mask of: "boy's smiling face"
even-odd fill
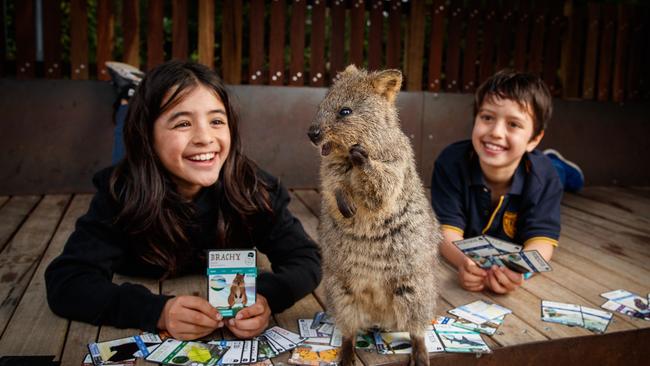
[[[502,177],[508,174],[512,176],[524,153],[532,151],[539,143],[543,136],[543,132],[533,138],[534,125],[530,106],[524,109],[515,101],[486,95],[475,118],[472,134],[472,144],[479,157],[481,167],[486,177]]]

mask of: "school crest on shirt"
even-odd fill
[[[516,228],[517,214],[516,212],[512,212],[506,211],[505,213],[504,211],[503,222],[503,229],[505,233],[509,238],[514,239],[516,232]]]

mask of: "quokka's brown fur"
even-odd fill
[[[437,293],[434,268],[437,264],[437,250],[441,237],[439,226],[424,192],[423,186],[415,165],[414,154],[408,137],[402,132],[395,105],[395,98],[401,87],[402,75],[397,69],[369,73],[350,65],[340,74],[322,102],[308,134],[313,143],[320,148],[322,157],[320,166],[322,205],[319,233],[323,257],[323,281],[328,301],[328,307],[343,335],[342,364],[346,366],[354,363],[354,341],[357,331],[376,326],[383,328],[409,332],[412,340],[411,365],[429,365],[429,360],[423,337],[426,327],[432,319]]]

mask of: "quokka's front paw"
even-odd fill
[[[359,144],[355,144],[350,148],[349,152],[351,161],[354,166],[361,167],[367,164],[369,160],[367,151]]]
[[[346,198],[346,196],[341,189],[335,189],[335,195],[337,206],[339,210],[343,217],[350,218],[355,215],[356,211],[356,206]]]

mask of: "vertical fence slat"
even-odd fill
[[[391,0],[388,11],[389,15],[389,26],[387,39],[386,56],[386,68],[394,68],[401,69],[401,21],[402,17],[401,2],[400,0]]]
[[[53,0],[42,0],[43,10],[43,57],[45,77],[51,79],[56,79],[61,77],[62,52],[61,35],[61,11],[59,1]]]
[[[630,34],[631,46],[629,50],[627,80],[627,99],[633,100],[640,97],[640,67],[643,55],[644,43],[644,39],[647,35],[646,23],[649,19],[641,15],[639,9],[637,6],[632,13],[632,17],[630,29]]]
[[[215,7],[214,0],[199,0],[198,13],[198,61],[214,70],[215,40]]]
[[[274,0],[271,5],[270,32],[269,66],[269,85],[283,85],[285,77],[284,62],[285,32],[285,0]]]
[[[5,19],[6,15],[4,5],[0,9],[0,76],[5,76],[5,68],[7,47],[6,46],[6,41],[5,26],[6,28]]]
[[[110,76],[104,63],[113,59],[112,57],[114,44],[114,15],[112,5],[112,1],[108,0],[98,0],[97,5],[97,51],[96,55],[97,69],[97,78],[100,80],[109,80]]]
[[[35,37],[35,21],[34,0],[15,1],[15,15],[14,19],[16,39],[16,74],[18,79],[27,79],[35,77],[35,60],[36,56]]]
[[[629,38],[630,14],[627,6],[623,4],[618,4],[618,27],[616,39],[616,46],[614,62],[614,70],[612,90],[612,98],[614,102],[622,102],[625,98],[625,86],[626,58],[629,45]]]
[[[140,43],[139,34],[140,36],[139,25],[139,2],[136,0],[124,0],[122,6],[122,20],[123,42],[124,48],[123,61],[136,67],[140,67],[140,59],[139,57]]]
[[[229,84],[241,84],[242,64],[243,14],[242,2],[237,0],[223,0],[222,22],[221,65],[222,69],[221,73],[225,82]]]
[[[546,9],[547,3],[542,1],[536,1],[536,5],[532,17],[533,22],[531,40],[529,48],[529,54],[530,58],[528,64],[527,70],[541,76],[542,72],[542,59],[544,46],[546,14]]]
[[[329,69],[330,80],[334,80],[338,72],[343,70],[344,66],[344,54],[345,38],[344,40],[346,6],[344,1],[336,0],[330,5],[331,29],[330,63],[330,71]]]
[[[515,44],[514,65],[515,70],[520,71],[524,71],[526,67],[526,61],[528,38],[530,26],[530,0],[524,0],[520,2],[516,17],[517,19]]]
[[[172,5],[172,59],[186,60],[188,56],[188,14],[187,1],[183,0],[173,0]]]
[[[498,42],[496,50],[496,65],[495,70],[501,70],[510,67],[513,53],[513,40],[514,34],[513,29],[515,29],[514,12],[514,5],[513,0],[503,1],[499,9],[498,19],[496,32],[498,37]]]
[[[264,31],[264,15],[265,9],[264,0],[252,0],[250,4],[250,16],[249,27],[250,31],[249,38],[249,64],[248,83],[256,85],[263,84],[265,75],[263,71],[264,65],[264,38],[265,40]]]
[[[71,78],[77,80],[83,80],[88,79],[88,52],[89,48],[87,18],[87,2],[84,0],[71,0],[71,6],[70,19],[71,25],[70,29],[71,33],[70,37],[71,41],[70,57],[71,61]]]
[[[324,0],[315,0],[312,7],[311,20],[311,30],[310,49],[311,53],[310,64],[310,86],[321,86],[325,85],[325,11],[326,5]]]
[[[452,0],[448,14],[449,23],[448,30],[449,29],[445,73],[445,90],[456,92],[460,90],[459,75],[460,53],[461,31],[461,22],[463,17],[461,7],[463,3],[459,0]]]
[[[441,88],[442,66],[444,27],[444,22],[447,12],[447,8],[444,0],[434,0],[431,10],[431,33],[429,53],[428,86],[428,91],[439,91]]]
[[[494,73],[495,60],[495,56],[494,52],[495,48],[497,11],[497,4],[493,2],[486,2],[483,11],[485,17],[483,25],[483,39],[481,45],[480,51],[479,74],[478,81],[471,90],[475,88]]]
[[[350,9],[350,47],[349,54],[350,58],[349,63],[355,64],[358,67],[364,67],[364,52],[365,22],[365,6],[363,0],[353,0]]]
[[[479,15],[478,1],[471,0],[467,5],[465,19],[467,19],[467,26],[465,38],[465,47],[463,55],[463,69],[462,76],[461,91],[466,93],[474,91],[476,81],[477,59]],[[487,14],[483,14],[486,19],[491,15]]]
[[[642,19],[646,22],[645,25],[646,32],[643,35],[643,46],[641,49],[643,54],[643,58],[642,65],[650,65],[650,32],[646,31],[650,28],[648,21],[650,20],[650,7],[646,6],[638,10],[643,11]],[[644,66],[639,78],[639,84],[640,86],[639,91],[642,97],[646,99],[650,99],[650,68]]]
[[[583,72],[583,98],[588,99],[594,99],[595,95],[597,69],[596,69],[598,54],[599,25],[600,23],[600,4],[596,3],[588,3],[588,17],[587,40],[585,54],[585,62]]]
[[[578,98],[580,95],[580,80],[582,60],[582,56],[581,48],[585,41],[585,33],[584,28],[586,27],[585,18],[586,8],[573,2],[566,9],[565,14],[569,20],[567,28],[567,32],[563,46],[562,53],[561,77],[563,88],[563,97],[568,98]]]
[[[600,101],[606,101],[610,99],[611,90],[612,72],[613,59],[615,35],[616,29],[615,25],[616,21],[616,5],[612,4],[603,4],[603,31],[601,39],[599,56],[598,79],[598,90],[597,99]]]
[[[406,89],[410,91],[422,90],[423,78],[423,62],[425,34],[425,5],[424,0],[415,0],[410,2],[410,16],[408,24],[409,30],[408,35],[407,48],[406,65],[405,69],[406,73]]]
[[[294,1],[291,7],[290,41],[291,49],[291,56],[289,80],[289,85],[296,86],[300,86],[304,85],[305,75],[305,62],[304,58],[305,44],[305,23],[306,1],[294,0]]]
[[[543,72],[543,79],[549,88],[552,95],[557,96],[559,95],[557,80],[558,76],[558,69],[560,62],[561,39],[562,33],[566,28],[566,19],[563,14],[563,0],[552,0],[548,16],[548,27],[546,45],[544,52],[544,59],[541,65]]]
[[[164,17],[164,4],[163,0],[149,0],[148,6],[147,35],[147,69],[149,70],[160,64],[164,61],[164,52],[163,48],[164,42],[163,17]]]
[[[368,70],[376,70],[381,68],[382,62],[382,50],[383,28],[383,2],[372,2],[371,7],[369,11],[370,25],[368,43]]]

